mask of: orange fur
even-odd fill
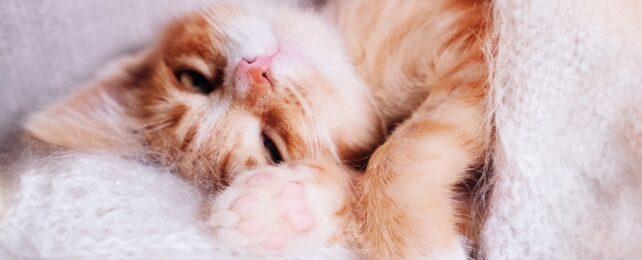
[[[488,34],[488,7],[481,2],[452,0],[430,1],[411,1],[355,0],[332,2],[329,11],[335,19],[360,72],[372,88],[385,124],[391,128],[399,124],[383,145],[375,151],[364,174],[357,180],[355,209],[360,236],[358,243],[368,259],[416,258],[422,256],[437,260],[461,245],[457,225],[470,222],[458,213],[454,190],[456,185],[464,180],[468,171],[482,163],[490,138],[490,126],[486,120],[485,99],[488,71],[483,51],[483,45]]]

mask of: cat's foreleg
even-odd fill
[[[365,174],[358,180],[356,192],[358,199],[355,203],[356,213],[362,236],[362,248],[367,259],[466,259],[465,242],[457,230],[459,218],[453,189],[456,184],[460,182],[471,168],[480,163],[487,147],[489,131],[486,122],[483,91],[472,89],[457,90],[444,89],[435,91],[412,116],[398,127],[384,144],[376,150],[370,161]]]

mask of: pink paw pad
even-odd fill
[[[273,180],[274,178],[271,174],[267,173],[261,173],[253,176],[248,179],[247,178],[246,184],[251,187],[257,187],[261,185],[263,185]]]
[[[285,244],[285,240],[284,236],[277,234],[271,234],[263,241],[262,246],[265,248],[269,250],[279,250],[283,249]]]
[[[279,254],[296,250],[312,248],[333,243],[331,239],[341,227],[343,222],[336,215],[343,193],[342,183],[331,183],[327,185],[313,181],[319,169],[307,167],[271,166],[262,169],[258,169],[239,174],[234,182],[222,194],[212,201],[212,213],[208,220],[215,229],[215,235],[233,249],[252,252],[262,255]]]
[[[237,229],[241,232],[247,235],[255,235],[261,233],[264,229],[264,228],[263,224],[259,221],[255,219],[244,219],[239,222],[236,226]]]
[[[291,182],[286,184],[280,194],[282,195],[291,196],[303,195],[304,191],[304,189],[302,185],[298,183]]]
[[[253,194],[247,193],[235,199],[231,206],[231,210],[232,210],[240,214],[247,214],[255,207],[258,202],[258,198]]]
[[[304,232],[312,228],[314,223],[303,196],[304,191],[302,186],[297,183],[287,183],[277,198],[277,204],[282,215],[296,232]]]

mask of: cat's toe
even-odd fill
[[[235,249],[263,254],[283,253],[327,245],[340,231],[344,220],[337,214],[343,205],[345,196],[345,182],[340,179],[334,180],[328,176],[322,177],[323,171],[315,167],[298,166],[294,167],[284,166],[263,168],[241,174],[228,189],[215,198],[212,203],[212,213],[209,218],[209,222],[214,229],[214,233],[219,239]]]

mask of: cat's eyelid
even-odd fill
[[[180,65],[181,64],[180,70],[192,70],[197,72],[201,74],[208,79],[210,79],[213,77],[212,72],[213,70],[210,64],[209,64],[202,59],[198,57],[194,56],[181,56],[176,59]]]
[[[278,151],[282,161],[287,161],[289,157],[287,146],[281,135],[278,134],[274,131],[269,128],[265,128],[262,132],[262,135],[269,138],[271,140],[275,147]]]

